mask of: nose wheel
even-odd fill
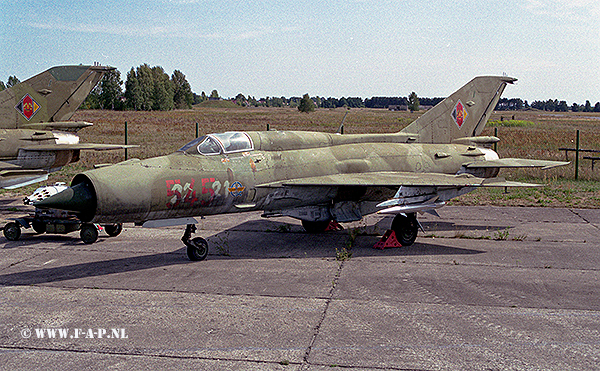
[[[183,243],[186,245],[188,258],[193,261],[199,261],[203,260],[207,257],[208,253],[208,243],[204,238],[200,237],[191,238],[192,234],[196,232],[196,226],[193,224],[188,224],[182,238]]]

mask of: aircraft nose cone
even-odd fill
[[[95,212],[96,206],[96,199],[94,194],[89,185],[85,183],[79,183],[59,193],[40,201],[33,203],[34,206],[39,208],[56,209],[71,211],[77,213],[82,221],[87,221],[91,220]]]

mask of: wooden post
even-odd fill
[[[494,136],[497,137],[498,137],[498,129],[499,128],[495,127],[494,132]],[[494,142],[494,151],[497,152],[497,142]]]
[[[128,145],[128,124],[126,120],[125,122],[125,129],[124,133],[125,137],[125,145]],[[129,149],[125,148],[125,160],[129,159],[128,158],[128,150]]]
[[[578,129],[576,133],[576,148],[575,167],[575,180],[579,179],[578,178],[579,159],[580,143],[580,130]]]
[[[199,136],[199,124],[200,123],[196,122],[196,138],[200,137]]]

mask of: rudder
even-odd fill
[[[78,66],[61,66],[53,67],[10,88],[0,92],[0,128],[10,129],[23,127],[28,124],[47,122],[59,122],[69,120],[91,91],[101,79],[104,73],[114,69],[113,67],[80,65]]]
[[[504,89],[508,83],[514,83],[517,79],[504,76],[481,76],[475,78],[431,109],[400,132],[418,135],[417,143],[448,143],[457,138],[478,136],[483,130],[491,113],[496,106]]]

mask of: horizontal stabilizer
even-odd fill
[[[44,181],[48,179],[48,173],[43,170],[2,170],[0,173],[0,188],[9,189],[13,189],[25,186],[39,182]]]
[[[540,160],[529,159],[511,158],[504,158],[500,159],[485,161],[479,161],[466,164],[464,166],[469,169],[480,168],[533,168],[538,167],[544,170],[560,166],[568,165],[569,162],[558,161]]]
[[[76,132],[83,128],[93,126],[93,124],[88,122],[80,121],[66,121],[64,122],[44,122],[36,123],[24,124],[20,127],[27,129],[40,130],[55,130],[72,132]]]
[[[13,164],[6,162],[0,161],[0,170],[16,170],[21,169],[21,166]]]
[[[20,149],[28,151],[49,151],[72,150],[95,150],[99,151],[104,150],[113,150],[129,148],[136,148],[140,146],[136,145],[127,145],[107,144],[85,143],[78,143],[76,144],[54,144],[42,145],[23,147]]]

